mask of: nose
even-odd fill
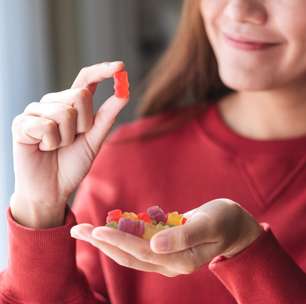
[[[263,4],[258,0],[229,0],[227,5],[225,8],[224,14],[231,19],[237,22],[246,23],[251,23],[260,25],[265,23],[268,17],[266,10]]]

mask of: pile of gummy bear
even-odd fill
[[[182,215],[177,212],[177,211],[166,213],[158,206],[152,206],[147,209],[146,212],[142,212],[137,214],[133,212],[123,212],[119,209],[109,211],[106,220],[106,226],[114,228],[134,235],[142,238],[146,240],[150,240],[154,234],[164,229],[169,228],[176,226],[185,224],[187,219]]]

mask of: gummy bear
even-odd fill
[[[186,219],[180,214],[176,211],[174,212],[172,212],[168,213],[167,222],[168,225],[174,226],[183,224],[183,220],[185,222]]]
[[[114,84],[115,96],[121,98],[128,98],[129,96],[129,86],[128,75],[127,71],[123,70],[119,71],[114,73]]]
[[[106,221],[108,223],[114,222],[118,222],[120,218],[122,215],[122,211],[120,209],[117,209],[109,211],[107,216]]]
[[[121,217],[118,223],[118,229],[124,232],[130,233],[137,236],[141,237],[144,233],[144,222],[142,221],[138,221],[132,220],[128,218]]]
[[[144,235],[143,233],[142,238],[146,240],[150,240],[153,236],[154,235],[160,231],[170,227],[171,226],[165,225],[160,223],[156,225],[148,223],[145,223],[144,226]]]
[[[138,213],[138,219],[142,220],[146,223],[151,223],[152,221],[149,215],[145,212],[140,212],[142,213]]]
[[[123,212],[122,216],[125,218],[127,218],[133,220],[138,220],[138,217],[136,213],[132,212]]]
[[[161,223],[166,223],[167,219],[167,216],[163,210],[158,206],[153,206],[149,208],[148,207],[147,212],[148,214],[152,220],[158,222],[156,223],[163,222]]]

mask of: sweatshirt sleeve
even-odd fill
[[[303,271],[285,251],[281,246],[271,230],[269,224],[265,223],[260,223],[264,229],[263,233],[249,246],[235,256],[228,258],[221,256],[214,258],[209,264],[209,268],[218,278],[230,292],[239,304],[306,304],[306,275]]]
[[[91,287],[83,271],[78,268],[76,261],[76,242],[70,235],[70,231],[71,227],[77,224],[75,216],[67,204],[65,212],[65,220],[64,225],[47,229],[35,229],[23,226],[16,222],[12,216],[10,208],[7,209],[8,235],[9,241],[9,260],[7,269],[0,273],[0,304],[41,303],[49,304],[54,303],[88,304],[107,303],[106,299]]]
[[[116,165],[116,154],[110,141],[118,136],[122,128],[120,126],[111,131],[99,152],[90,170],[79,186],[71,208],[67,205],[65,211],[65,220],[62,226],[46,229],[35,229],[23,226],[13,218],[10,208],[7,208],[8,242],[9,248],[9,259],[7,268],[0,273],[0,304],[42,303],[47,304],[93,304],[110,303],[98,250],[85,242],[76,240],[70,236],[70,229],[79,223],[90,223],[94,225],[101,225],[105,218],[106,211],[117,198],[112,189],[119,189],[117,178],[121,176],[120,170],[113,170]]]

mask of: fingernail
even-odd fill
[[[84,240],[84,237],[78,232],[74,231],[70,231],[70,233],[71,237],[82,240]]]
[[[123,63],[123,61],[114,61],[110,63],[112,64],[110,65],[115,66]]]
[[[86,238],[86,236],[77,228],[72,228],[70,231],[70,233],[71,237],[82,240],[85,240]]]
[[[113,67],[118,66],[118,65],[123,63],[123,61],[114,61],[112,62],[104,62],[103,64],[109,67]]]
[[[153,243],[156,250],[159,251],[167,251],[171,249],[170,246],[169,237],[165,236],[167,235],[163,235],[156,238]]]

